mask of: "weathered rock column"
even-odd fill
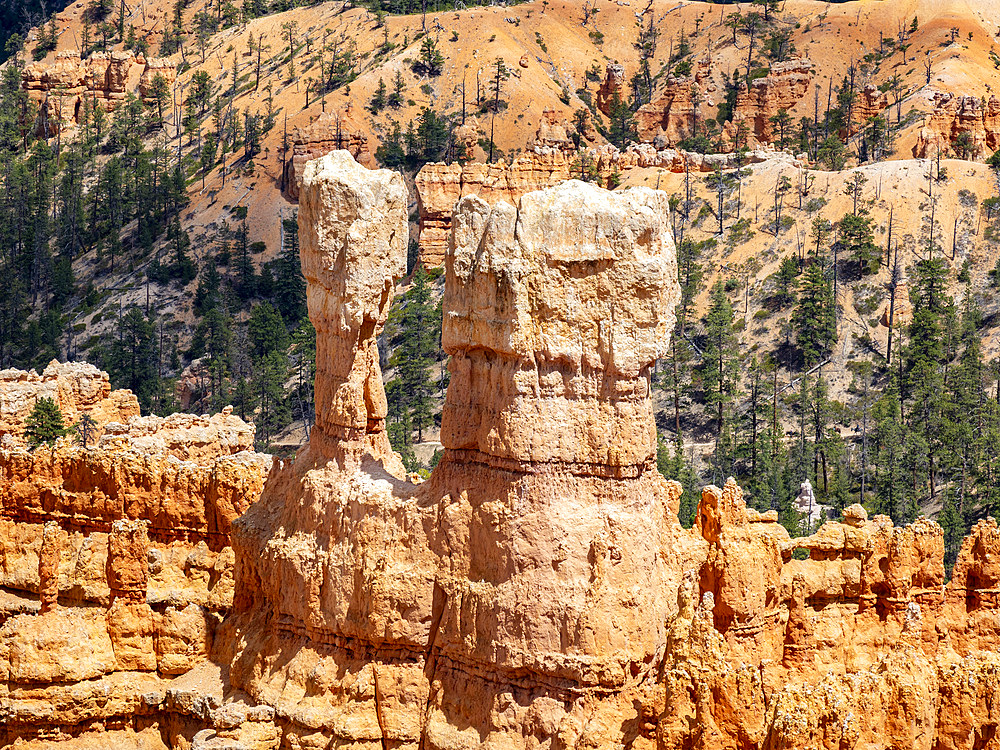
[[[299,229],[302,270],[307,282],[307,299],[310,319],[316,330],[316,424],[310,440],[312,448],[344,464],[357,462],[367,449],[392,471],[403,472],[390,447],[385,428],[387,405],[383,388],[376,339],[385,322],[394,294],[394,282],[405,273],[407,241],[407,191],[401,175],[389,170],[369,170],[357,164],[347,151],[336,151],[306,164],[300,195]]]
[[[154,643],[155,621],[154,614],[147,602],[148,562],[149,541],[146,520],[123,519],[114,522],[108,538],[107,574],[110,591],[110,605],[107,613],[108,629],[119,669],[149,671],[156,670],[157,664]]]
[[[444,652],[459,660],[493,663],[588,685],[618,687],[665,644],[665,617],[676,608],[676,584],[681,573],[675,540],[680,531],[667,485],[655,468],[656,435],[650,384],[652,365],[669,342],[679,290],[666,194],[643,187],[612,193],[582,182],[570,181],[521,197],[517,208],[503,201],[491,206],[474,195],[458,201],[447,263],[442,344],[451,356],[451,380],[442,417],[443,456],[430,482],[435,491],[460,500],[448,513],[469,515],[460,525],[447,516],[440,555],[452,563],[459,557],[469,578],[446,580],[447,601],[440,631]]]
[[[59,589],[59,565],[61,556],[62,536],[62,531],[57,521],[49,521],[44,524],[39,552],[39,598],[42,613],[50,611],[57,606]]]

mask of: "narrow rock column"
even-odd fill
[[[114,522],[108,538],[108,555],[106,568],[111,605],[119,598],[129,602],[145,602],[148,577],[148,561],[149,540],[147,530],[148,522],[144,520],[121,519]]]
[[[307,282],[308,314],[316,330],[316,423],[310,441],[311,449],[344,465],[356,464],[367,450],[393,473],[401,474],[403,470],[388,441],[385,424],[387,410],[376,339],[385,322],[394,294],[394,282],[406,272],[408,194],[402,176],[390,170],[369,170],[356,163],[348,151],[336,151],[306,164],[300,194],[299,229],[302,270]]]
[[[62,532],[57,521],[49,521],[44,524],[39,554],[39,597],[42,613],[50,611],[56,607],[58,602],[59,582],[59,566],[61,555]]]
[[[114,522],[108,538],[107,578],[110,591],[110,600],[107,615],[108,629],[120,670],[152,671],[158,667],[154,644],[155,621],[153,612],[146,601],[148,577],[148,557],[149,545],[147,521],[125,519]]]

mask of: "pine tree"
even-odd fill
[[[256,440],[260,447],[266,447],[274,436],[291,421],[291,408],[283,385],[288,378],[288,359],[285,351],[273,351],[264,356],[255,368],[254,389],[258,399],[259,408],[255,423],[257,430]]]
[[[944,531],[944,539],[945,555],[944,560],[946,569],[949,573],[954,565],[964,536],[966,532],[965,523],[957,509],[950,489],[946,494],[943,506],[937,520]]]
[[[880,265],[881,249],[875,244],[871,218],[863,214],[847,214],[842,219],[839,226],[839,232],[838,243],[842,251],[855,262],[861,275],[876,273]]]
[[[609,107],[609,117],[610,123],[608,133],[608,140],[623,151],[629,142],[634,142],[637,138],[636,123],[632,112],[628,105],[624,103],[616,91],[612,98]]]
[[[273,263],[274,285],[271,298],[288,326],[295,327],[306,315],[306,285],[302,275],[299,254],[298,225],[296,219],[283,219],[284,241],[282,252]]]
[[[437,351],[439,322],[434,319],[435,307],[430,301],[430,287],[427,275],[422,266],[418,266],[413,275],[411,287],[401,300],[402,304],[392,324],[401,338],[389,362],[396,372],[387,386],[390,416],[398,425],[405,425],[411,432],[416,429],[418,442],[423,440],[423,430],[433,422],[432,397],[435,387],[429,371]],[[412,440],[411,434],[396,434],[408,445]]]
[[[26,421],[26,427],[25,434],[29,447],[33,449],[42,444],[53,445],[59,437],[66,435],[68,431],[64,423],[61,411],[53,398],[47,397],[40,397],[36,401]]]
[[[210,376],[209,390],[210,394],[210,405],[215,408],[222,408],[227,402],[227,386],[232,375],[234,367],[234,346],[231,317],[220,307],[213,307],[206,314],[195,330],[189,354],[193,357],[204,357]]]
[[[700,479],[690,462],[685,459],[682,444],[678,442],[671,448],[661,435],[657,435],[657,468],[661,475],[670,480],[674,480],[680,483],[682,487],[682,492],[679,505],[678,518],[681,524],[686,528],[691,528],[694,523],[700,496]]]
[[[875,473],[875,508],[877,512],[886,514],[898,521],[903,517],[907,494],[904,467],[904,427],[902,423],[898,388],[894,377],[889,386],[872,408],[873,428],[872,436]]]
[[[807,266],[803,274],[799,294],[799,300],[792,318],[797,344],[802,352],[805,365],[809,367],[818,363],[829,353],[836,340],[836,326],[832,288],[825,275],[823,261],[816,259]]]
[[[916,279],[911,295],[913,317],[908,330],[909,342],[904,352],[905,376],[903,383],[906,389],[907,400],[912,400],[912,405],[908,410],[908,456],[915,503],[926,489],[932,499],[936,494],[937,488],[938,459],[943,431],[944,393],[943,365],[946,360],[944,342],[946,323],[953,314],[951,299],[945,295],[946,268],[942,259],[919,261],[915,266]]]
[[[376,91],[369,104],[369,110],[374,114],[378,114],[387,105],[387,88],[384,80],[380,77]]]
[[[732,402],[736,383],[735,373],[737,365],[736,338],[733,331],[734,317],[733,310],[720,280],[712,287],[710,299],[710,307],[704,321],[705,341],[701,374],[705,402],[715,411],[717,443],[722,442],[725,435],[726,422],[725,415],[727,406]]]
[[[116,336],[106,356],[105,367],[108,371],[115,386],[128,388],[135,393],[143,410],[150,410],[152,397],[159,387],[157,365],[158,356],[153,326],[139,307],[132,307],[120,317]]]
[[[255,361],[261,361],[268,355],[275,352],[284,352],[289,346],[289,337],[283,318],[277,309],[269,302],[263,302],[253,307],[248,323],[248,333],[252,349],[252,356]]]

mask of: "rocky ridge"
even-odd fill
[[[945,92],[933,92],[933,111],[926,117],[913,150],[913,157],[920,158],[947,157],[957,153],[962,158],[981,159],[1000,148],[1000,100],[995,95],[989,98],[964,95],[956,95]]]
[[[28,64],[23,70],[22,87],[38,108],[36,130],[40,135],[51,136],[56,134],[64,127],[71,127],[80,123],[84,106],[100,107],[107,112],[113,112],[126,98],[127,92],[137,90],[142,99],[151,100],[153,81],[160,74],[169,87],[176,78],[176,64],[161,58],[144,58],[127,51],[95,52],[82,61],[79,50],[67,49],[59,52],[51,63],[39,62]]]
[[[0,370],[0,443],[6,447],[23,444],[26,421],[38,398],[52,398],[59,407],[65,422],[75,424],[85,413],[93,420],[92,439],[99,439],[108,423],[124,423],[139,415],[139,402],[130,390],[112,390],[108,375],[92,365],[85,363],[63,363],[53,360],[40,375],[33,370],[27,372],[14,369]]]
[[[285,165],[285,172],[283,177],[285,194],[290,200],[298,200],[300,186],[306,163],[329,152],[342,149],[349,151],[356,160],[367,166],[375,166],[371,153],[368,139],[362,131],[349,103],[345,110],[321,114],[314,122],[295,130],[291,138],[291,154]]]

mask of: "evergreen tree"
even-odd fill
[[[836,328],[832,287],[826,276],[823,268],[824,264],[819,260],[814,260],[806,268],[803,274],[799,294],[799,300],[792,319],[796,335],[797,344],[802,352],[805,365],[810,368],[827,356],[836,340]]]
[[[956,560],[964,536],[966,532],[966,525],[957,508],[950,490],[946,492],[943,508],[938,516],[938,521],[944,531],[944,543],[945,551],[944,560],[946,570],[949,574]]]
[[[400,336],[399,343],[389,362],[395,371],[393,379],[387,384],[390,416],[396,423],[418,433],[417,440],[423,441],[423,430],[433,422],[432,395],[435,389],[430,372],[437,350],[440,322],[435,320],[435,307],[430,300],[430,287],[428,277],[422,266],[418,266],[412,277],[411,287],[402,298],[402,304],[391,323]],[[412,440],[411,434],[396,434],[408,445]]]
[[[36,401],[26,421],[25,435],[29,446],[33,449],[42,444],[53,445],[59,437],[66,435],[68,431],[64,423],[61,411],[53,398],[47,397],[40,397]]]
[[[288,359],[285,351],[271,351],[257,364],[254,382],[254,389],[258,399],[259,408],[255,423],[257,430],[256,438],[259,446],[266,447],[274,436],[291,421],[291,408],[284,387],[288,374]]]
[[[691,528],[694,523],[700,497],[700,479],[690,462],[685,459],[681,443],[674,443],[672,449],[659,434],[657,440],[657,468],[661,475],[670,480],[675,480],[681,484],[682,490],[678,513],[678,519],[685,528]]]
[[[284,352],[289,346],[289,337],[282,317],[278,310],[269,302],[263,302],[253,307],[248,323],[248,333],[252,349],[252,356],[255,361],[261,361],[268,355],[275,352]]]
[[[271,298],[288,326],[297,326],[306,315],[306,284],[301,272],[299,256],[298,225],[296,219],[284,219],[283,223],[285,240],[283,250],[273,264],[274,285]]]
[[[421,43],[418,59],[412,64],[412,68],[415,73],[429,77],[434,77],[438,76],[442,73],[444,64],[444,56],[437,47],[437,43],[432,36],[425,36]]]
[[[864,214],[847,214],[842,219],[839,226],[839,236],[838,241],[841,249],[857,264],[860,274],[864,275],[877,272],[880,264],[881,254],[881,249],[875,244],[871,218]]]
[[[636,124],[632,111],[627,104],[623,102],[617,92],[612,97],[609,107],[609,117],[610,123],[608,133],[608,140],[623,151],[629,142],[634,142],[637,138]]]
[[[905,376],[904,382],[907,398],[912,404],[908,411],[908,458],[915,502],[927,491],[932,498],[936,495],[938,464],[943,428],[944,406],[942,397],[945,392],[943,365],[945,361],[944,336],[947,320],[953,315],[952,302],[945,294],[945,278],[946,270],[943,259],[921,260],[915,266],[915,283],[911,293],[913,317],[908,330],[909,342],[904,352]]]
[[[726,425],[726,407],[731,404],[735,391],[738,360],[734,330],[734,313],[721,281],[715,284],[711,291],[709,310],[704,320],[704,349],[701,376],[705,403],[715,412],[717,444],[724,439]]]
[[[115,386],[127,388],[135,393],[143,410],[150,410],[152,396],[158,389],[157,352],[153,326],[139,307],[132,307],[121,315],[118,325],[117,334],[106,355],[105,366]]]

